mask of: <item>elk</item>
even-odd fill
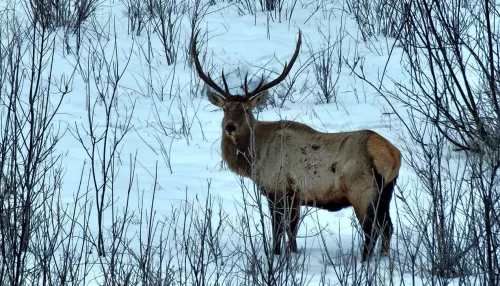
[[[361,258],[363,262],[371,257],[378,237],[382,234],[382,255],[388,255],[393,227],[389,211],[390,203],[401,164],[401,152],[385,138],[371,130],[334,133],[324,133],[298,122],[285,120],[270,122],[257,120],[252,113],[252,109],[266,102],[269,89],[277,85],[287,76],[298,56],[301,45],[301,31],[299,30],[295,51],[288,65],[285,63],[282,73],[275,79],[266,83],[263,77],[255,89],[249,91],[246,75],[244,82],[244,95],[231,95],[222,70],[223,88],[216,84],[202,69],[196,48],[198,33],[193,36],[191,44],[191,51],[198,76],[215,91],[207,90],[207,97],[210,102],[223,110],[221,149],[223,159],[231,171],[251,179],[267,199],[271,216],[273,236],[273,253],[281,254],[281,244],[284,233],[288,235],[288,251],[297,252],[296,238],[299,224],[300,206],[311,206],[335,212],[347,207],[352,206],[364,232],[364,243]]]

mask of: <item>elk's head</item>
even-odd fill
[[[222,126],[225,135],[235,138],[242,134],[247,134],[254,125],[256,121],[252,113],[252,109],[266,102],[268,95],[268,89],[275,86],[285,79],[292,67],[299,53],[301,44],[301,33],[300,29],[295,51],[291,59],[289,64],[285,63],[282,73],[275,79],[267,83],[265,82],[263,76],[257,87],[252,90],[248,90],[248,74],[244,80],[244,95],[232,95],[229,91],[228,85],[225,78],[223,69],[222,72],[223,88],[214,83],[209,74],[207,76],[203,71],[202,66],[199,61],[196,46],[198,33],[195,34],[191,43],[191,50],[197,72],[199,76],[207,85],[211,87],[214,91],[207,90],[207,96],[210,102],[224,110],[224,116]]]
[[[224,113],[224,117],[222,123],[222,127],[224,130],[224,134],[228,136],[237,136],[242,133],[246,133],[255,123],[255,119],[252,113],[252,109],[257,106],[263,104],[267,101],[268,91],[266,90],[251,97],[241,96],[242,95],[224,97],[215,92],[207,91],[207,97],[211,103],[223,109]]]

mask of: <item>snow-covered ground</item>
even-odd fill
[[[125,5],[118,1],[104,1],[94,21],[100,25],[100,38],[91,29],[84,36],[79,54],[75,55],[75,36],[71,34],[69,41],[73,53],[67,53],[62,31],[56,33],[56,49],[53,78],[69,77],[75,70],[70,93],[65,96],[54,121],[66,132],[57,144],[57,153],[63,154],[64,177],[61,192],[62,204],[72,207],[79,196],[87,190],[87,215],[81,214],[78,221],[89,224],[77,230],[76,237],[84,233],[97,237],[96,186],[102,186],[102,155],[109,160],[114,138],[121,138],[117,145],[113,169],[108,170],[113,180],[106,183],[105,204],[109,205],[104,212],[105,248],[113,244],[111,229],[120,226],[127,209],[125,236],[120,238],[119,253],[132,260],[143,251],[164,251],[163,265],[154,265],[164,271],[164,280],[171,273],[174,281],[180,281],[185,273],[193,270],[187,256],[207,263],[207,281],[215,281],[219,270],[227,285],[252,284],[242,273],[256,271],[243,253],[251,252],[250,240],[261,244],[271,242],[262,240],[259,207],[252,202],[258,197],[250,181],[241,179],[227,169],[221,161],[220,149],[222,110],[210,104],[205,96],[203,85],[189,64],[188,49],[191,33],[188,13],[179,16],[178,40],[179,44],[176,64],[168,65],[157,33],[148,33],[146,27],[139,35],[128,31],[129,24]],[[229,84],[235,91],[241,83],[245,73],[275,77],[293,55],[299,28],[303,35],[301,52],[288,78],[270,92],[276,104],[267,106],[257,113],[260,120],[288,119],[304,123],[324,132],[333,132],[368,129],[378,132],[398,146],[403,146],[404,135],[400,123],[385,100],[363,81],[354,75],[348,65],[363,64],[365,75],[376,80],[384,70],[393,80],[408,81],[398,59],[401,52],[394,48],[390,61],[388,55],[394,40],[380,37],[364,43],[352,15],[341,12],[338,4],[317,8],[316,4],[297,4],[290,19],[269,21],[264,12],[241,16],[233,2],[221,2],[207,8],[200,22],[200,58],[206,71],[219,81],[222,69],[228,74]],[[317,285],[324,283],[334,285],[366,281],[357,276],[376,272],[380,283],[407,281],[408,285],[420,285],[421,281],[395,265],[396,260],[375,257],[369,266],[360,262],[359,228],[351,208],[336,212],[303,208],[304,219],[299,228],[298,241],[300,253],[294,256],[304,273],[302,284]],[[330,33],[332,38],[333,68],[337,97],[335,102],[322,104],[312,57],[327,46],[325,37]],[[195,225],[205,223],[207,200],[212,202],[210,229],[216,233],[219,250],[200,250],[204,238]],[[398,237],[398,229],[405,220],[396,210],[400,202],[394,196],[391,207],[396,230],[392,244],[393,252],[403,256]],[[99,284],[106,274],[97,262],[88,275],[87,285]],[[97,142],[97,161],[92,165],[89,155],[92,151],[90,128],[97,139],[108,131],[106,147],[102,141]],[[414,174],[403,164],[398,179],[403,184],[408,184]],[[115,95],[111,89],[114,69],[121,75]],[[281,104],[281,99],[292,79],[296,79],[290,96]],[[266,263],[263,249],[259,248],[256,252],[262,264]],[[267,216],[264,221],[267,238],[272,234]],[[341,282],[338,273],[348,268],[352,270]],[[89,255],[88,261],[99,261],[95,248]],[[148,232],[155,232],[149,247],[145,247]],[[267,201],[261,200],[262,212],[267,215]],[[111,120],[106,123],[106,110],[109,106]],[[347,264],[349,255],[354,254],[354,260]],[[328,261],[327,254],[331,256],[335,266]],[[103,64],[100,69],[86,68]],[[113,69],[107,72],[105,61]],[[363,273],[359,268],[372,267]],[[92,169],[95,173],[97,184],[93,180]],[[219,261],[214,258],[220,249]]]

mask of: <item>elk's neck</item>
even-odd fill
[[[255,162],[258,151],[254,144],[254,139],[248,131],[248,134],[241,134],[237,137],[233,138],[230,137],[225,134],[223,134],[221,143],[223,160],[225,161],[231,171],[235,172],[241,175],[246,177],[251,178],[252,172],[252,162]]]

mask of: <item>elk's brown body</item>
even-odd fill
[[[278,255],[281,251],[281,239],[285,231],[289,234],[290,251],[297,251],[296,238],[301,205],[313,206],[332,211],[336,211],[352,205],[365,233],[365,239],[362,261],[371,256],[373,247],[380,232],[383,236],[382,252],[388,253],[392,228],[392,224],[389,212],[390,201],[401,163],[401,152],[382,136],[370,130],[336,133],[321,133],[306,125],[292,121],[265,122],[256,120],[251,111],[255,107],[265,102],[268,94],[267,90],[284,79],[290,70],[298,55],[301,42],[300,32],[295,52],[289,64],[278,78],[267,84],[262,80],[256,89],[249,93],[245,77],[246,96],[234,96],[230,94],[223,73],[224,90],[213,82],[210,77],[204,74],[196,53],[196,34],[193,39],[192,49],[197,71],[201,79],[217,92],[206,92],[210,102],[224,110],[222,144],[222,155],[230,170],[254,181],[268,199],[273,224],[274,252]]]

